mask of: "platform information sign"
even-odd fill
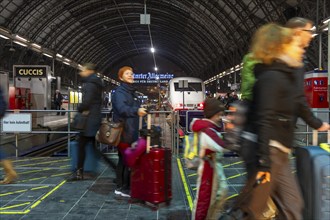
[[[2,132],[31,132],[32,130],[32,117],[30,113],[8,113],[10,114],[6,114],[5,117],[2,118],[1,123]]]

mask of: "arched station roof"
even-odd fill
[[[319,4],[314,0],[176,0],[44,0],[2,0],[0,11],[0,26],[14,34],[22,36],[29,40],[64,56],[78,63],[82,63],[87,61],[96,63],[102,73],[106,75],[115,73],[119,65],[126,62],[137,66],[145,64],[134,62],[135,57],[150,54],[151,39],[149,33],[151,33],[153,45],[156,49],[155,56],[168,60],[181,70],[183,75],[199,77],[205,80],[241,62],[243,55],[248,51],[250,38],[256,28],[265,23],[272,21],[284,24],[289,17],[300,16],[308,18],[318,23],[323,19],[330,16],[330,2],[326,0],[318,0]],[[313,42],[307,56],[311,68],[318,66],[318,53],[319,47],[317,42]],[[151,15],[151,23],[149,27],[140,23],[140,14],[144,14],[145,4],[147,13]],[[8,52],[8,43],[0,42],[1,57],[6,58]],[[23,63],[34,62],[22,54],[19,57]],[[322,53],[326,54],[327,45],[324,39]],[[326,62],[326,56],[322,56],[323,62]]]

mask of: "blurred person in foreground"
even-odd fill
[[[82,88],[82,102],[78,106],[78,112],[90,111],[89,112],[85,130],[80,132],[78,142],[79,146],[78,153],[78,161],[76,175],[74,180],[84,180],[83,171],[84,163],[86,155],[86,146],[88,143],[92,144],[94,149],[96,149],[95,142],[95,136],[101,124],[102,117],[101,113],[102,101],[103,81],[97,76],[95,71],[96,67],[93,63],[87,63],[83,65],[83,66],[79,74],[82,78],[83,85]]]
[[[0,181],[0,184],[9,184],[13,182],[17,177],[17,174],[13,168],[13,166],[11,160],[7,159],[5,154],[0,148],[0,165],[3,167],[5,174],[4,180]],[[0,118],[1,120],[4,116],[7,108],[7,104],[4,97],[1,87],[0,88]],[[0,137],[1,139],[1,135]]]
[[[243,104],[248,109],[249,105],[252,101],[253,95],[253,88],[255,81],[254,66],[261,62],[257,60],[256,61],[251,52],[244,56],[243,61],[242,78],[241,89]],[[287,27],[293,29],[293,35],[299,38],[300,42],[300,47],[304,49],[308,47],[313,37],[313,22],[309,19],[298,17],[290,18],[285,25]],[[255,170],[255,165],[254,167],[255,159],[254,143],[252,140],[254,135],[250,133],[251,129],[245,128],[246,132],[243,136],[243,139],[241,143],[241,150],[240,155],[243,157],[247,171],[247,176],[248,178],[252,175]],[[297,74],[295,74],[297,78],[296,82],[297,84],[297,98],[300,99],[296,120],[299,117],[306,121],[308,121],[310,117],[310,109],[307,102],[304,91],[304,68],[300,68],[300,72]],[[274,216],[275,212],[275,205],[272,200],[268,200],[268,204],[267,208],[264,213],[265,220],[270,216]]]
[[[303,58],[304,50],[301,46],[301,42],[300,38],[294,35],[294,30],[282,27],[274,23],[270,23],[258,29],[253,38],[251,52],[254,59],[260,61],[255,67],[254,71],[256,80],[253,90],[253,95],[251,104],[248,115],[249,126],[256,135],[257,141],[255,145],[256,157],[254,161],[255,169],[254,175],[251,175],[240,196],[241,198],[246,197],[240,204],[240,208],[244,213],[241,219],[261,219],[266,206],[268,197],[271,196],[277,207],[278,211],[278,219],[291,219],[298,220],[302,219],[302,214],[303,202],[300,190],[294,175],[291,170],[289,158],[292,149],[296,119],[299,114],[303,114],[302,118],[312,127],[321,131],[329,130],[329,125],[316,118],[310,110],[304,109],[304,112],[300,112],[301,100],[297,98],[299,92],[296,87],[297,83],[297,75],[303,65]],[[261,179],[262,184],[251,190],[256,181]]]
[[[205,119],[193,119],[190,125],[192,132],[198,132],[200,149],[199,154],[201,161],[198,168],[198,173],[196,197],[194,202],[194,206],[192,212],[192,219],[194,220],[215,219],[221,210],[223,203],[224,203],[228,188],[224,171],[221,161],[223,159],[224,143],[220,136],[220,132],[223,132],[222,117],[224,115],[225,107],[221,102],[221,101],[215,98],[207,98],[204,103],[204,111]]]
[[[118,77],[121,82],[119,86],[116,89],[112,97],[113,117],[114,122],[124,122],[124,128],[122,133],[120,142],[118,146],[118,154],[119,158],[116,173],[116,181],[117,187],[115,191],[115,195],[120,195],[124,197],[130,197],[130,172],[128,167],[124,163],[124,152],[126,148],[130,147],[133,142],[137,141],[139,134],[139,117],[145,116],[147,114],[147,110],[145,108],[141,108],[141,103],[138,97],[138,92],[137,94],[136,89],[133,85],[134,79],[133,70],[130,66],[125,66],[120,68],[118,72]]]

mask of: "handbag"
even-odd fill
[[[74,129],[82,131],[83,130],[85,130],[87,122],[89,115],[89,111],[82,111],[84,112],[79,112],[75,115],[72,126]]]
[[[123,122],[118,122],[116,123],[111,120],[107,118],[101,122],[101,125],[95,137],[98,142],[112,146],[118,146],[119,143],[121,138],[121,134],[123,130],[124,124]]]

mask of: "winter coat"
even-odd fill
[[[62,105],[62,103],[63,97],[61,93],[58,93],[58,95],[56,98],[56,92],[54,95],[54,104],[57,105]]]
[[[297,116],[302,117],[312,128],[321,128],[322,122],[314,116],[302,98],[297,98],[301,96],[301,91],[297,87],[298,68],[291,67],[282,61],[277,61],[270,65],[262,64],[257,64],[255,67],[255,75],[257,80],[254,87],[252,104],[250,110],[251,118],[250,122],[253,122],[258,136],[257,149],[257,155],[259,159],[259,170],[266,171],[270,171],[269,145],[271,140],[278,142],[287,148],[292,148],[294,136],[295,124]]]
[[[82,79],[83,84],[82,91],[82,101],[83,102],[78,105],[78,111],[81,112],[85,111],[89,111],[89,114],[85,130],[81,132],[81,135],[88,137],[94,137],[96,134],[100,126],[102,117],[101,113],[102,103],[102,97],[103,83],[101,79],[95,74],[93,74],[89,76]]]
[[[194,119],[191,123],[191,130],[199,133],[200,150],[199,155],[202,159],[206,156],[207,160],[201,160],[198,170],[197,190],[192,215],[192,220],[213,219],[217,219],[216,216],[219,212],[224,201],[228,188],[223,167],[220,161],[223,157],[223,149],[224,143],[220,137],[221,127],[207,119]]]
[[[124,129],[122,133],[121,142],[131,144],[138,139],[139,117],[137,113],[140,106],[140,102],[138,98],[138,94],[136,93],[136,89],[130,84],[122,82],[120,86],[118,86],[113,95],[112,99],[113,115],[113,119],[115,123],[120,121],[124,122]]]
[[[251,58],[251,54],[250,53],[246,55],[245,55],[243,59],[242,79],[241,88],[241,92],[242,94],[241,99],[243,100],[247,100],[251,101],[253,96],[253,86],[255,82],[254,69],[255,65],[259,62]]]
[[[4,95],[1,88],[0,89],[0,119],[4,116],[7,108],[7,104],[5,100]]]

